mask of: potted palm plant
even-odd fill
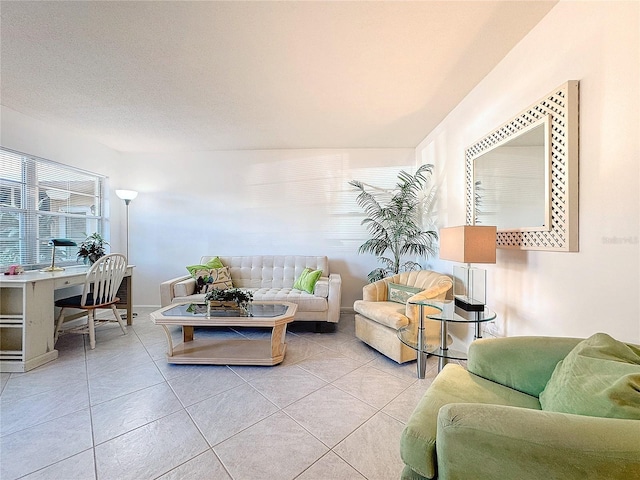
[[[420,269],[421,265],[412,260],[403,260],[404,256],[428,257],[436,253],[437,232],[433,230],[423,230],[421,226],[421,217],[424,213],[424,191],[429,182],[433,168],[432,164],[424,164],[412,175],[402,170],[398,175],[398,181],[388,200],[382,198],[381,194],[372,192],[373,188],[359,181],[353,180],[348,183],[360,192],[357,198],[357,203],[364,211],[366,215],[361,224],[366,226],[371,237],[359,247],[358,254],[371,253],[377,256],[382,266],[368,273],[368,281],[373,282],[400,272]],[[388,251],[391,256],[384,256]]]
[[[90,265],[94,263],[100,258],[106,254],[105,246],[109,245],[99,233],[95,232],[87,237],[85,240],[80,243],[77,256],[78,259],[82,259],[83,263]]]

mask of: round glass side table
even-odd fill
[[[467,353],[448,348],[448,323],[475,323],[475,338],[481,338],[481,323],[493,320],[497,317],[495,312],[485,307],[483,311],[469,312],[455,306],[454,301],[421,300],[409,303],[419,307],[419,321],[408,325],[398,330],[397,336],[404,344],[417,351],[417,362],[418,378],[425,378],[426,359],[428,355],[439,356],[438,373],[450,359],[461,360],[467,360]],[[441,322],[440,345],[433,343],[435,339],[426,339],[424,333],[424,318]],[[430,312],[425,314],[425,308],[429,308]]]

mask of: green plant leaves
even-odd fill
[[[367,190],[368,186],[357,180],[348,182],[360,192],[356,200],[367,216],[360,224],[366,227],[371,237],[357,249],[359,254],[370,253],[376,255],[384,267],[375,269],[367,275],[370,282],[402,271],[420,269],[420,265],[413,261],[402,262],[402,257],[408,255],[423,257],[428,257],[436,253],[437,232],[431,230],[423,231],[420,225],[420,215],[425,211],[421,207],[429,209],[434,205],[430,201],[424,205],[424,199],[430,199],[430,195],[419,195],[428,184],[433,170],[433,165],[425,164],[420,166],[413,175],[402,170],[398,175],[398,180],[389,201],[381,202],[375,194]],[[390,252],[392,258],[384,257],[385,252]]]

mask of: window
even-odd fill
[[[18,263],[27,269],[50,265],[52,247],[47,244],[51,238],[69,238],[78,243],[94,232],[103,233],[105,220],[103,215],[105,177],[51,161],[0,147],[0,267]],[[77,247],[56,247],[56,264],[76,264]]]

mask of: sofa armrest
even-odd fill
[[[547,384],[557,363],[564,358],[582,339],[573,338],[528,336],[524,337],[491,338],[479,339],[471,343],[469,349],[467,367],[470,372],[487,379],[537,397]]]
[[[341,296],[341,278],[340,274],[333,273],[329,275],[329,293],[327,298],[328,304],[327,321],[333,323],[338,323],[340,318]]]
[[[438,476],[442,478],[467,478],[471,475],[475,480],[508,478],[527,479],[621,479],[640,478],[640,443],[638,439],[640,424],[637,420],[612,419],[550,412],[506,406],[469,403],[448,404],[439,409],[436,441]]]
[[[184,275],[161,283],[160,286],[161,306],[163,307],[169,305],[172,301],[175,296],[174,291],[174,286],[178,283],[187,279],[192,278],[188,275]]]

